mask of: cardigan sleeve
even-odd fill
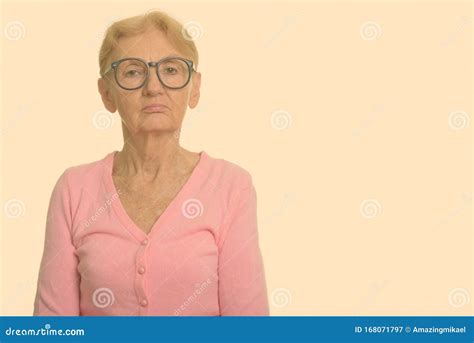
[[[56,182],[52,192],[48,208],[43,251],[39,269],[33,315],[38,316],[80,316],[79,305],[79,287],[80,277],[77,270],[78,259],[72,240],[72,215],[68,179],[68,170],[66,169]]]
[[[269,316],[269,308],[264,267],[262,256],[260,249],[257,222],[257,199],[255,189],[251,181],[234,197],[227,217],[222,226],[221,236],[218,244],[219,250],[218,281],[220,316]]]

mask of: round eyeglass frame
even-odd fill
[[[108,70],[104,74],[104,76],[112,70],[114,70],[114,78],[117,84],[122,88],[126,90],[135,90],[143,87],[147,82],[149,78],[150,72],[150,67],[156,66],[156,74],[162,85],[170,89],[181,89],[185,87],[190,82],[192,72],[196,72],[193,66],[194,66],[193,61],[181,57],[173,56],[167,56],[155,62],[148,62],[141,58],[135,57],[126,57],[113,62],[111,64]],[[137,87],[131,88],[123,87],[119,82],[117,78],[117,71],[119,64],[127,60],[138,60],[142,62],[146,65],[147,69],[147,73],[145,78],[143,82]],[[159,67],[161,63],[173,59],[177,59],[182,61],[186,63],[188,68],[188,77],[186,81],[183,86],[177,87],[171,87],[165,84],[162,80],[159,74]]]

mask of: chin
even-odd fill
[[[142,122],[145,124],[154,123],[161,124],[161,125],[169,123],[170,118],[164,113],[158,112],[156,113],[144,113],[144,114],[141,118]]]
[[[139,118],[138,125],[140,131],[168,131],[175,130],[175,124],[170,117],[170,116],[165,113],[161,112],[154,113],[142,113]]]
[[[147,121],[142,124],[141,127],[140,131],[150,132],[153,131],[161,132],[164,131],[169,131],[173,130],[174,126],[170,123],[166,122],[163,120],[154,120],[152,121]]]

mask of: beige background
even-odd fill
[[[474,20],[471,2],[281,2],[274,4],[267,2],[218,3],[214,2],[96,2],[92,3],[2,2],[2,200],[1,285],[2,315],[31,315],[43,241],[48,201],[55,182],[66,167],[98,160],[111,151],[123,148],[119,115],[105,111],[97,90],[98,50],[104,30],[113,20],[160,8],[190,26],[200,53],[199,69],[204,76],[199,107],[188,111],[183,128],[181,145],[193,151],[202,151],[237,163],[252,172],[258,195],[260,241],[266,269],[271,315],[473,315],[472,138],[472,35]]]

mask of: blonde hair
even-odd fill
[[[115,22],[107,28],[99,53],[99,61],[100,75],[103,77],[111,62],[111,58],[115,48],[118,44],[118,40],[122,37],[128,37],[141,34],[151,27],[158,29],[164,33],[171,44],[187,58],[191,59],[194,65],[194,69],[197,69],[198,61],[198,52],[196,46],[189,33],[180,22],[163,12],[154,10],[143,14],[123,19]]]

